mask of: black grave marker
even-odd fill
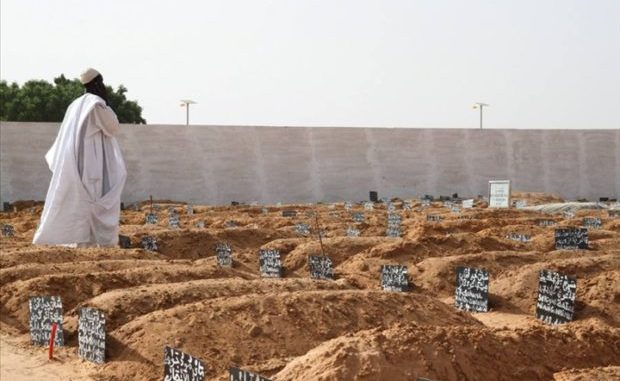
[[[554,220],[544,219],[540,219],[542,220],[538,220],[537,223],[538,226],[543,226],[547,227],[556,225],[556,223]]]
[[[430,215],[426,215],[426,221],[431,222],[439,222],[443,220],[443,217],[439,215],[432,215],[428,214]]]
[[[302,236],[306,236],[310,235],[310,227],[308,224],[304,223],[297,223],[294,228],[296,233],[302,235]]]
[[[3,202],[3,211],[5,212],[9,212],[10,210],[11,205],[10,202]]]
[[[229,381],[271,381],[271,380],[254,373],[237,368],[233,367],[229,367]]]
[[[588,249],[588,233],[587,228],[562,228],[555,230],[555,249],[557,250],[566,249],[570,250],[583,249]]]
[[[488,300],[489,274],[486,270],[482,269],[462,267],[457,267],[455,299],[455,307],[459,309],[467,311],[484,312],[488,312]]]
[[[131,248],[131,242],[130,237],[123,235],[119,235],[119,247],[124,249],[128,249]]]
[[[148,213],[145,218],[145,223],[148,224],[157,224],[157,215],[153,213]]]
[[[316,279],[333,280],[333,273],[332,262],[330,258],[326,256],[308,256],[308,262],[310,270],[310,274],[311,278]]]
[[[576,280],[563,274],[547,270],[541,270],[539,274],[539,282],[538,297],[536,311],[537,318],[549,324],[559,324],[572,321],[574,317],[576,289]]]
[[[282,269],[280,255],[279,250],[271,249],[260,249],[259,252],[259,256],[260,272],[262,277],[274,278],[278,278],[282,277]]]
[[[29,318],[31,341],[33,345],[45,345],[49,344],[52,324],[57,322],[57,328],[54,342],[55,346],[64,346],[64,338],[62,326],[63,322],[62,302],[60,296],[39,296],[39,297],[30,297],[29,304],[30,318]]]
[[[156,251],[158,250],[157,243],[155,238],[150,236],[146,236],[141,238],[141,245],[143,249],[151,251]]]
[[[601,228],[602,224],[602,222],[601,218],[595,217],[584,217],[582,221],[582,226],[587,227],[585,228],[597,229]]]
[[[409,290],[409,285],[407,273],[407,267],[400,265],[381,265],[381,285],[384,291],[390,291],[403,292]]]
[[[164,347],[164,381],[204,381],[205,373],[205,367],[202,361],[194,357],[179,350],[166,346]]]
[[[296,217],[297,213],[295,210],[283,210],[282,213],[282,217]]]
[[[230,246],[226,243],[218,243],[215,248],[217,259],[219,266],[224,267],[232,267],[232,250]]]
[[[180,227],[180,218],[179,214],[175,211],[171,211],[173,212],[170,212],[168,218],[168,222],[169,228],[174,229],[179,229]]]
[[[531,238],[531,235],[518,233],[511,232],[506,235],[506,239],[523,243],[530,242]]]
[[[374,191],[370,191],[369,194],[369,200],[372,202],[377,202],[378,200],[378,192]]]
[[[231,206],[239,206],[240,204],[239,202],[235,201],[231,201]]]
[[[95,363],[102,364],[105,362],[106,332],[105,325],[105,317],[102,311],[93,308],[85,307],[80,309],[78,324],[78,355],[82,358]]]
[[[13,237],[14,235],[14,228],[12,225],[8,224],[3,224],[2,227],[2,236],[7,237]]]
[[[366,220],[365,219],[364,213],[358,212],[354,212],[351,216],[353,221],[357,223],[362,223]]]

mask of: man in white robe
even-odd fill
[[[119,145],[114,136],[119,132],[119,122],[114,112],[107,104],[107,96],[102,76],[95,69],[87,69],[80,78],[86,89],[86,93],[72,102],[68,108],[56,139],[45,158],[53,174],[48,191],[40,223],[33,240],[34,244],[68,245],[81,247],[96,246],[116,246],[118,241],[120,206],[120,198],[126,178],[126,168]]]

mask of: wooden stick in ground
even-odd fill
[[[153,197],[154,196],[150,195],[150,214],[154,213],[153,212]]]
[[[315,223],[318,236],[320,244],[321,252],[322,256],[325,256],[324,249],[322,241],[321,232],[319,223],[318,218],[318,210],[315,209]]]

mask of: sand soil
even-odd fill
[[[437,201],[423,210],[419,200],[412,200],[410,210],[399,200],[395,200],[396,211],[402,216],[402,238],[385,237],[387,213],[385,204],[377,203],[371,211],[356,203],[347,211],[343,204],[214,207],[194,205],[192,215],[182,203],[156,201],[157,225],[144,225],[148,202],[121,212],[121,234],[131,237],[131,249],[35,247],[30,244],[41,212],[40,203],[20,203],[14,212],[0,214],[0,222],[13,225],[15,237],[1,237],[0,269],[1,380],[162,380],[164,345],[170,345],[204,360],[208,380],[226,380],[228,366],[238,366],[277,380],[414,380],[417,376],[439,381],[474,380],[620,380],[620,219],[612,219],[604,210],[580,210],[573,218],[521,210],[490,210],[480,201],[475,208],[455,213]],[[546,325],[534,317],[540,269],[558,271],[578,279],[575,321],[558,326]],[[28,298],[39,295],[59,295],[63,299],[65,347],[57,350],[57,361],[48,362],[46,349],[29,346]],[[106,314],[107,335],[106,362],[103,366],[89,363],[77,357],[77,311],[84,306],[96,307]],[[454,308],[455,267],[459,266],[482,267],[490,271],[489,313],[467,313]],[[589,230],[590,249],[576,251],[554,250],[554,228],[561,226],[580,226],[584,217],[601,217],[602,227]],[[322,253],[311,213],[316,212],[324,235],[322,248],[333,261],[335,281],[310,279],[306,257]],[[387,292],[380,289],[379,270],[385,264],[407,265],[412,289],[408,292]],[[284,267],[284,279],[266,279],[259,276],[258,249],[279,249]],[[232,246],[233,268],[218,267],[214,247],[220,241]],[[554,195],[520,194],[530,204],[559,201]],[[140,240],[147,235],[157,239],[158,252],[141,249]],[[168,228],[168,207],[179,212],[181,228]],[[295,223],[310,224],[310,236],[304,236],[295,230]],[[530,242],[519,242],[506,238],[511,233],[530,235]],[[347,227],[359,229],[360,237],[347,237]],[[351,212],[364,213],[364,222],[354,222]],[[296,210],[296,217],[282,217],[282,210]],[[427,221],[426,214],[440,215],[441,222]],[[556,226],[539,226],[540,219],[553,220]]]

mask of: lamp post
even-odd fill
[[[475,109],[479,109],[480,111],[480,129],[484,128],[483,127],[483,109],[484,107],[488,107],[489,105],[484,103],[478,102],[474,104],[472,108]]]
[[[185,107],[186,109],[186,126],[189,126],[189,109],[190,104],[194,104],[196,103],[195,101],[186,99],[187,100],[181,100],[181,107]]]

